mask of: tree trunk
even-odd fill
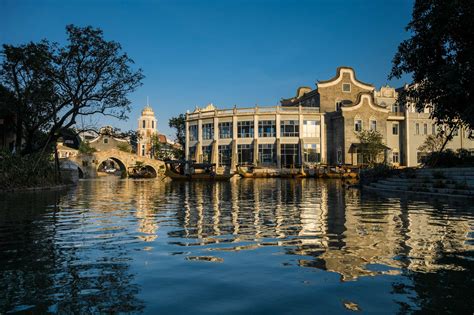
[[[57,147],[57,145],[54,146],[55,164],[56,168],[57,176],[58,183],[61,183],[62,179],[61,180],[61,175],[59,159]]]

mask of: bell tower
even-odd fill
[[[138,139],[137,151],[137,155],[152,158],[152,136],[158,133],[157,128],[157,120],[152,109],[147,100],[147,104],[142,111],[139,119],[138,120],[138,132],[140,136],[140,139]]]

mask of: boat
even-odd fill
[[[129,167],[128,173],[128,177],[133,179],[150,178],[155,178],[156,176],[156,174],[155,173],[151,171],[146,167],[140,166],[142,167],[132,166],[134,167]]]
[[[294,168],[288,169],[289,170],[283,169],[278,169],[270,168],[258,167],[251,165],[237,165],[237,171],[240,176],[244,178],[299,178],[308,177],[308,175],[301,169],[298,170]]]
[[[272,178],[279,177],[280,175],[277,170],[260,168],[252,166],[248,166],[238,165],[237,167],[237,171],[240,176],[244,178]]]
[[[195,163],[191,161],[165,161],[165,175],[169,177],[173,180],[196,180],[219,181],[223,181],[228,180],[234,175],[230,173],[222,174],[218,174],[216,171],[216,163]],[[186,170],[186,164],[188,164],[188,170]]]

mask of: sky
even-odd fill
[[[105,39],[119,42],[125,51],[135,62],[134,67],[141,68],[145,76],[142,86],[129,96],[133,105],[127,121],[120,121],[108,117],[94,118],[95,125],[112,125],[124,130],[137,129],[140,112],[146,104],[148,98],[158,120],[158,131],[174,138],[174,131],[167,126],[169,118],[212,102],[218,108],[265,106],[277,105],[281,99],[294,96],[298,86],[316,87],[317,80],[326,80],[335,76],[337,66],[353,66],[359,80],[373,84],[378,88],[386,84],[398,87],[410,81],[409,77],[388,81],[393,57],[400,42],[410,35],[404,30],[411,17],[413,2],[406,0],[345,0],[322,1],[274,0],[187,0],[163,1],[141,0],[49,0],[0,0],[0,44],[18,44],[45,39],[62,43],[66,41],[65,26],[69,24],[80,26],[90,25],[103,30]]]

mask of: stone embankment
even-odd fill
[[[422,194],[455,197],[474,198],[474,168],[424,168],[422,169],[412,170],[408,172],[404,172],[399,175],[386,178],[363,186],[364,189],[376,191],[382,191],[389,192]]]

